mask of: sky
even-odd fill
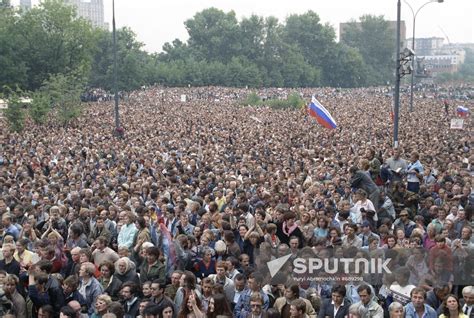
[[[234,11],[239,21],[244,17],[248,17],[252,14],[266,17],[275,15],[282,23],[290,14],[301,14],[311,10],[317,13],[323,23],[328,23],[335,28],[337,35],[339,31],[339,23],[357,19],[364,14],[383,15],[385,19],[395,21],[397,16],[397,0],[257,0],[115,0],[116,27],[128,26],[136,33],[139,41],[145,44],[145,49],[149,52],[161,52],[163,44],[178,38],[183,41],[187,40],[188,36],[184,26],[184,21],[191,18],[197,13],[206,8],[213,7],[220,9],[225,12]],[[446,43],[460,43],[474,43],[474,0],[445,0],[442,4],[435,1],[426,5],[419,12],[416,18],[416,38],[425,37],[443,37]],[[407,39],[412,37],[413,16],[406,2],[416,11],[429,0],[401,0],[401,19],[405,21],[407,30]],[[105,21],[112,25],[112,0],[103,0],[105,8]],[[39,0],[32,0],[34,5]]]

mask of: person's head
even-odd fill
[[[415,309],[420,309],[424,307],[424,304],[426,296],[426,292],[423,288],[419,287],[413,288],[410,294],[411,298],[411,301]]]
[[[123,257],[121,258],[115,262],[115,271],[122,275],[126,274],[131,268],[130,261],[131,260],[127,257]]]
[[[449,293],[449,291],[450,289],[448,285],[443,285],[445,286],[437,286],[433,288],[434,293],[439,300],[444,300]]]
[[[6,295],[12,295],[14,294],[16,290],[16,286],[17,286],[19,282],[19,278],[16,275],[12,274],[8,274],[6,277],[4,285],[4,291]]]
[[[160,255],[160,251],[158,247],[152,246],[153,247],[148,247],[146,250],[146,255],[147,263],[149,264],[153,264],[157,261],[158,261]]]
[[[79,285],[79,281],[75,275],[69,275],[63,282],[63,290],[65,295],[69,295],[75,291],[76,291]]]
[[[299,243],[299,238],[295,236],[291,236],[293,237],[290,237],[289,246],[290,244],[290,249],[293,250],[293,251],[298,249]]]
[[[90,262],[85,262],[81,264],[79,272],[79,277],[83,279],[88,279],[94,276],[95,272],[96,269],[94,264]]]
[[[299,285],[295,284],[290,286],[285,289],[285,297],[286,299],[291,301],[292,300],[300,297],[300,294]]]
[[[103,236],[99,236],[96,240],[95,242],[95,246],[98,250],[102,251],[103,250],[107,247],[108,243],[108,242],[107,238]]]
[[[79,263],[80,261],[80,255],[81,249],[80,247],[76,247],[72,249],[71,250],[71,257],[73,262],[75,263]]]
[[[40,307],[38,311],[38,318],[52,318],[55,316],[55,312],[53,307],[50,305],[45,305],[41,307]]]
[[[109,279],[114,273],[115,271],[115,267],[113,263],[109,261],[103,261],[99,267],[102,277]]]
[[[342,304],[343,301],[346,294],[346,287],[343,285],[337,285],[333,287],[331,291],[331,297],[333,302],[338,305]]]
[[[285,221],[287,226],[289,227],[293,226],[296,220],[296,214],[293,212],[289,211],[284,214],[284,221]]]
[[[254,316],[259,316],[262,312],[263,303],[263,299],[260,293],[253,293],[250,298],[250,303],[251,311]]]
[[[15,246],[15,245],[8,243],[4,243],[2,247],[2,249],[3,257],[6,259],[12,259],[16,249]]]
[[[126,281],[128,282],[123,283],[121,287],[120,293],[123,299],[126,300],[130,300],[134,298],[137,295],[139,288],[138,284],[135,283],[130,281]]]
[[[60,313],[59,317],[62,318],[75,318],[77,315],[73,308],[72,308],[68,306],[64,306],[60,309]]]
[[[101,315],[107,312],[108,310],[109,305],[112,303],[112,300],[110,296],[105,294],[101,294],[103,295],[100,295],[96,298],[95,307],[96,312]]]
[[[462,293],[463,298],[465,302],[468,306],[470,306],[474,305],[474,286],[470,285],[472,286],[467,286],[463,288]]]
[[[389,312],[390,318],[401,318],[405,317],[404,310],[404,308],[402,304],[398,302],[392,302],[389,307]]]
[[[209,307],[208,312],[218,314],[227,314],[231,312],[229,304],[224,294],[220,293],[218,293],[213,295],[209,302]]]
[[[165,287],[161,282],[160,280],[156,279],[152,282],[151,281],[150,289],[151,293],[151,297],[157,298],[161,297],[164,292],[164,287]]]
[[[203,279],[201,283],[203,295],[206,297],[209,297],[212,293],[212,291],[214,287],[214,281],[212,280],[208,277],[207,277]]]
[[[253,291],[260,291],[261,287],[262,289],[262,284],[264,279],[262,275],[261,274],[257,272],[252,272],[254,273],[251,273],[248,280],[249,288]]]
[[[227,265],[225,261],[218,261],[216,264],[216,273],[218,278],[222,280],[223,278],[224,280],[226,276],[227,266]]]
[[[459,313],[463,312],[462,311],[462,310],[459,300],[457,296],[452,294],[449,294],[444,300],[442,306],[442,311],[445,315],[445,316],[449,317],[451,312],[457,311]]]
[[[192,272],[188,271],[184,271],[180,279],[180,286],[185,288],[187,289],[194,290],[196,287],[196,278],[194,274]]]
[[[183,273],[181,270],[176,270],[172,273],[171,278],[171,284],[176,287],[179,287],[179,282],[181,277]]]
[[[139,304],[139,314],[142,316],[144,316],[144,310],[146,307],[150,302],[148,299],[145,298],[141,300]]]
[[[246,278],[244,274],[239,273],[235,276],[234,281],[234,283],[236,290],[241,291],[245,288],[246,284]]]
[[[82,308],[81,304],[76,300],[72,300],[66,304],[73,309],[76,314],[76,317],[79,316],[80,311],[81,313]]]
[[[158,314],[158,318],[172,318],[174,314],[174,307],[169,305],[161,308]],[[145,315],[145,318],[150,318],[149,316]]]
[[[364,285],[360,285],[357,289],[361,302],[365,305],[366,305],[371,301],[372,297],[372,291],[369,285],[363,284]]]
[[[27,249],[29,242],[29,241],[30,240],[22,238],[24,239],[19,239],[16,244],[16,249],[20,255]]]
[[[354,237],[357,232],[358,228],[356,224],[348,224],[345,229],[345,234],[349,237]]]
[[[297,318],[304,317],[304,316],[306,312],[306,304],[303,299],[294,299],[290,304],[290,317],[293,318]]]
[[[239,257],[240,263],[243,268],[247,268],[248,267],[250,263],[250,259],[249,255],[242,253]]]

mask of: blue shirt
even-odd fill
[[[135,235],[138,231],[135,225],[136,224],[131,223],[133,224],[123,225],[121,228],[120,233],[119,231],[117,242],[118,240],[118,246],[126,246],[127,248],[131,248],[133,244],[133,241],[135,237]]]
[[[405,317],[408,318],[418,318],[418,316],[414,307],[412,303],[410,301],[405,307]],[[436,312],[431,306],[424,304],[425,310],[421,318],[437,318],[438,316]]]

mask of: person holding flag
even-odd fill
[[[308,115],[316,119],[319,124],[328,129],[333,129],[337,128],[337,126],[336,122],[332,116],[326,108],[313,96],[312,95],[312,100],[310,104],[308,106]]]

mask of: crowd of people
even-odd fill
[[[472,183],[474,157],[471,150],[470,118],[464,118],[464,130],[450,129],[450,119],[456,115],[454,102],[447,113],[441,101],[416,95],[414,112],[408,112],[406,95],[402,100],[398,149],[392,147],[391,97],[382,89],[266,89],[257,92],[262,96],[285,96],[294,91],[306,96],[316,95],[337,121],[337,129],[324,129],[302,109],[274,110],[270,108],[238,105],[250,90],[212,87],[208,88],[146,88],[130,94],[120,105],[121,137],[114,135],[113,103],[109,101],[89,103],[80,118],[64,127],[52,121],[42,127],[29,122],[22,133],[13,133],[1,126],[0,155],[0,204],[2,253],[0,263],[0,314],[4,317],[75,317],[146,317],[210,318],[219,317],[257,318],[270,317],[474,317],[474,275],[472,271],[474,242],[472,234],[474,197]],[[368,276],[351,266],[344,273],[308,272],[299,275],[294,261],[350,259],[387,259],[389,271]],[[275,273],[269,262],[288,256]],[[472,109],[474,101],[463,102]]]

